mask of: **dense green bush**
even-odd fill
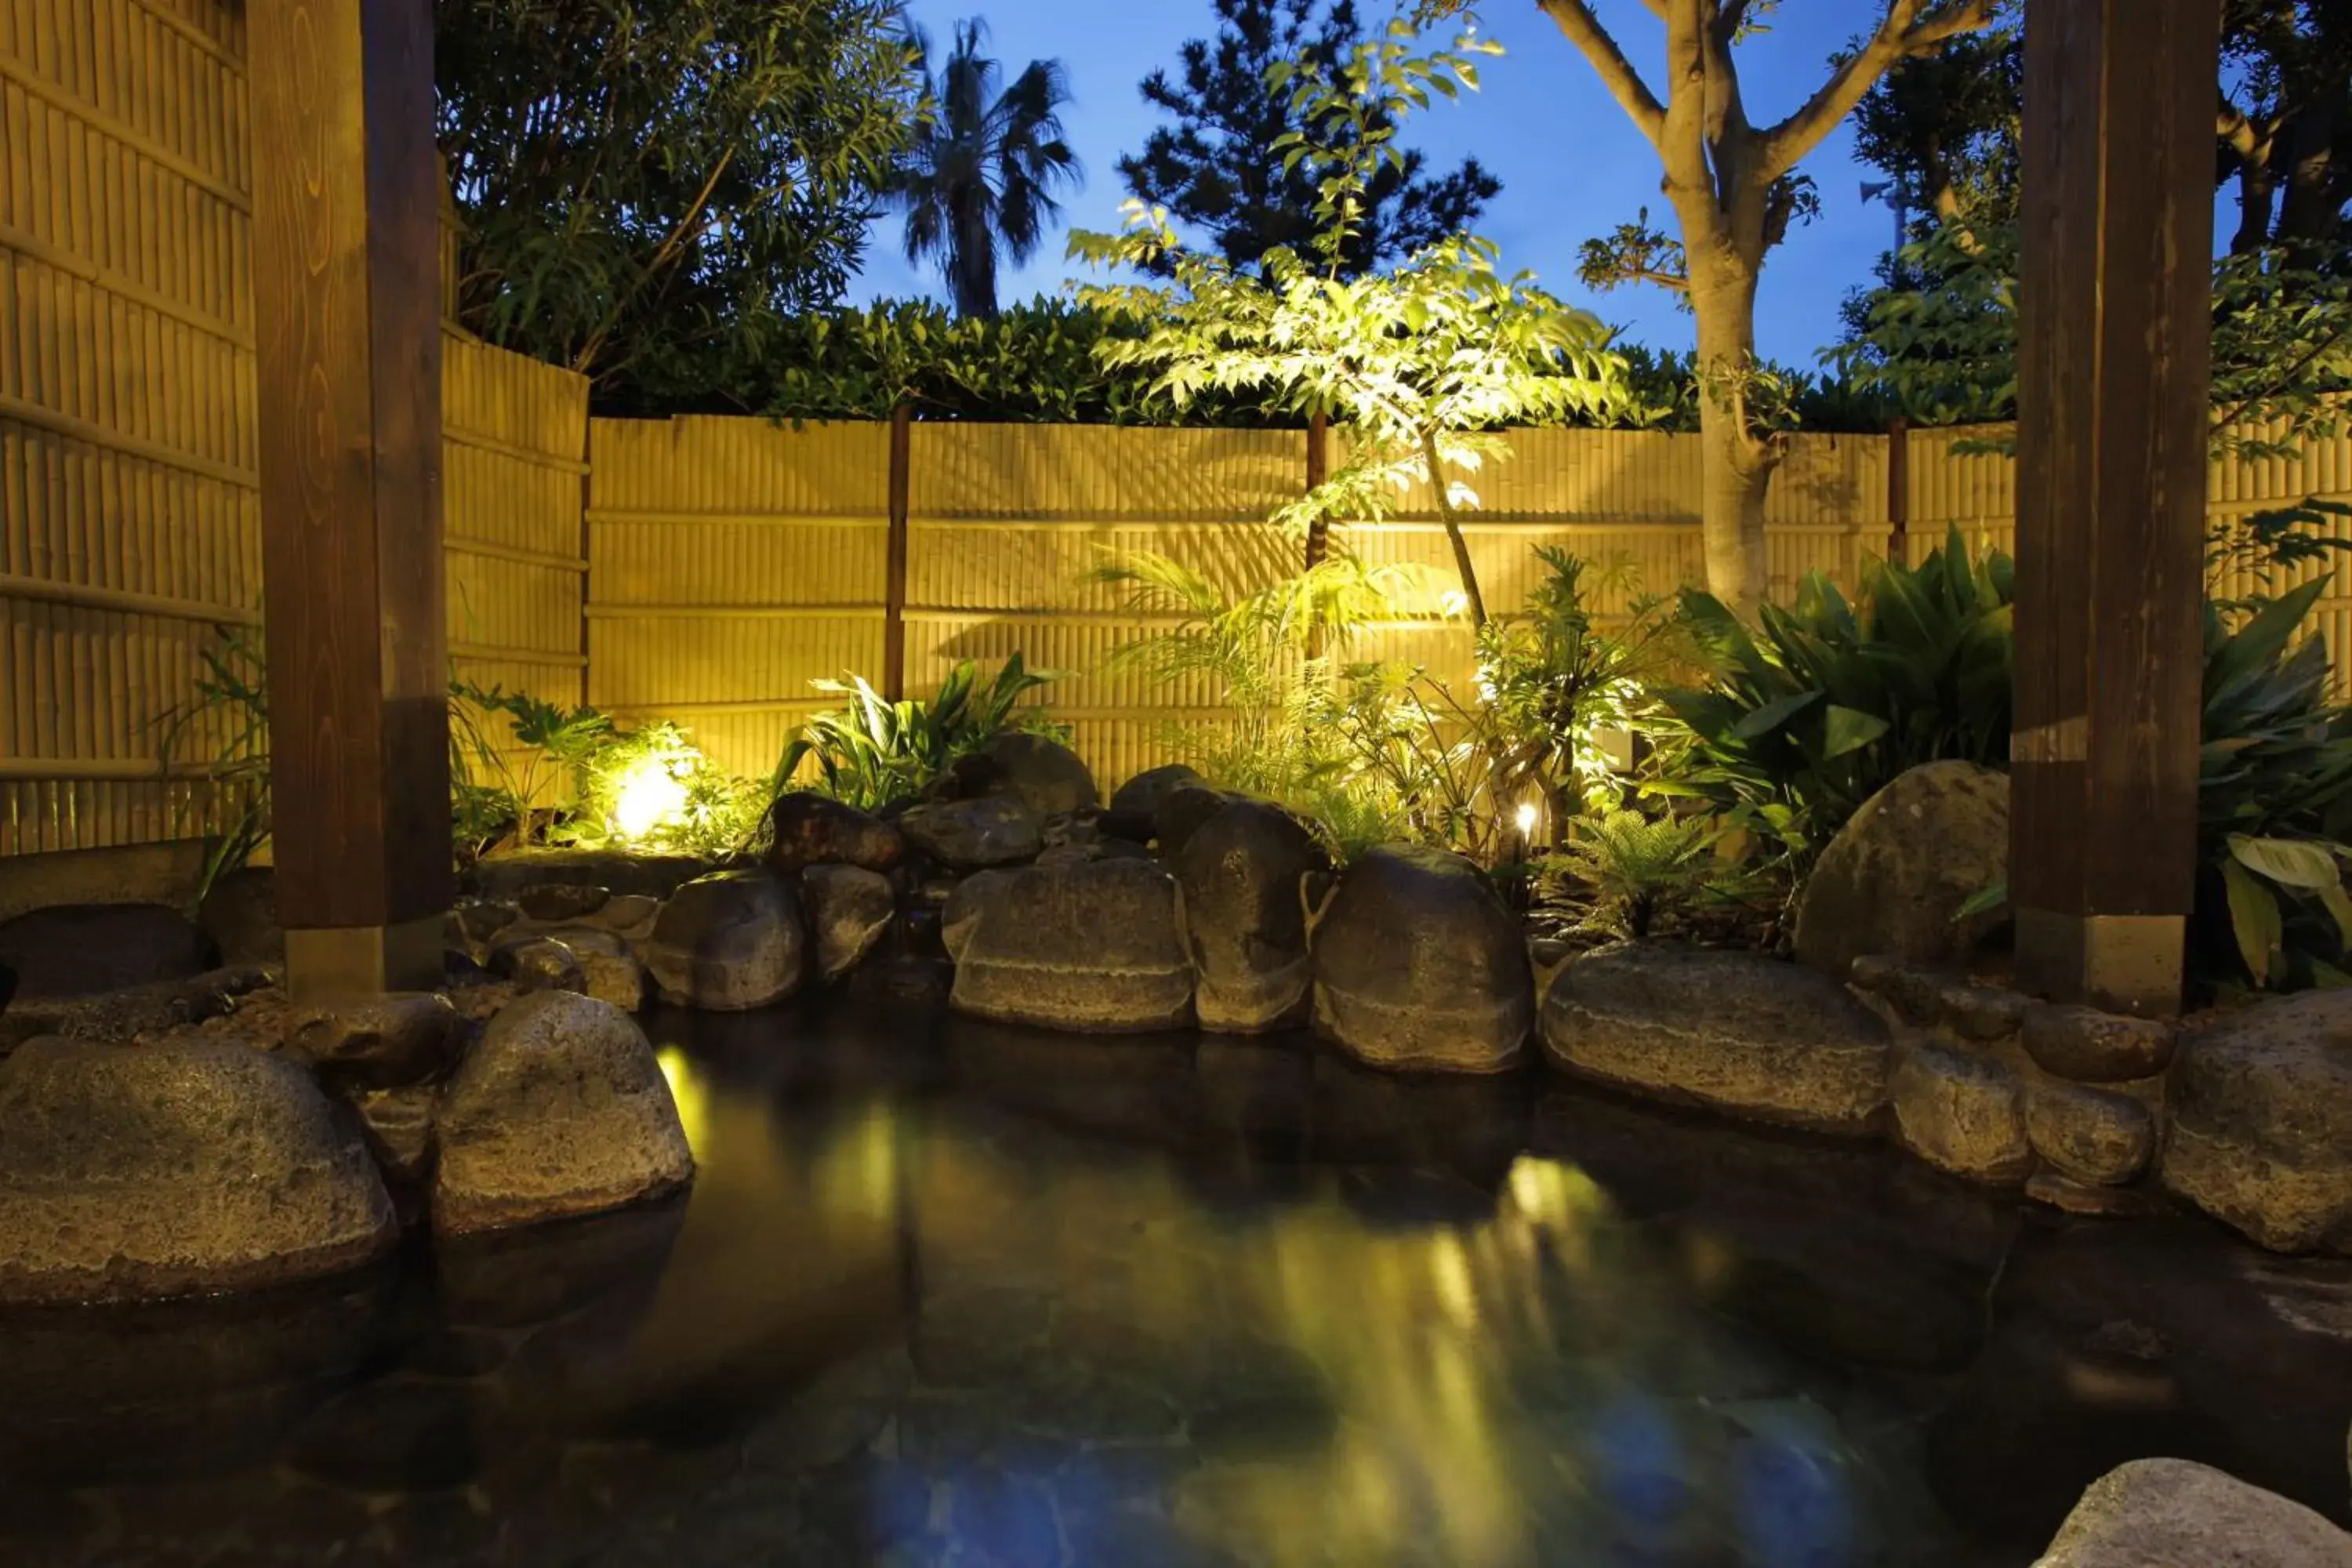
[[[1792,608],[1764,605],[1752,629],[1719,601],[1696,589],[1684,594],[1682,613],[1705,683],[1662,694],[1679,728],[1662,736],[1666,758],[1654,788],[1702,796],[1808,861],[1869,796],[1913,765],[1948,757],[2005,766],[2011,725],[2012,563],[1996,552],[1971,564],[1957,533],[1918,567],[1874,563],[1857,606],[1821,574],[1807,577]]]

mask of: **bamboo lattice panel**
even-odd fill
[[[0,0],[0,854],[136,843],[203,833],[225,808],[201,777],[228,731],[225,716],[201,720],[172,749],[184,769],[166,777],[165,726],[195,706],[203,654],[228,637],[254,637],[262,591],[257,481],[249,172],[241,6],[229,0]],[[584,667],[580,637],[584,383],[453,335],[445,342],[445,511],[450,552],[450,636],[465,678],[578,702]]]

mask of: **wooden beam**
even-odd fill
[[[911,468],[911,405],[902,404],[893,410],[889,429],[887,504],[888,508],[886,571],[884,696],[893,703],[904,699]]]
[[[441,977],[439,925],[452,897],[440,457],[439,191],[435,169],[431,0],[248,0],[261,491],[278,906],[298,991],[429,986]]]
[[[2052,996],[2156,1015],[2178,1010],[2194,877],[2201,674],[2200,626],[2209,371],[2212,89],[2218,69],[2218,0],[2028,0],[2021,303],[2017,651],[2011,883],[2021,981]]]

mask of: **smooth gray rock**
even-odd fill
[[[591,927],[565,927],[548,932],[549,937],[571,952],[583,976],[582,993],[633,1014],[646,1004],[646,974],[630,944],[614,931]]]
[[[1225,806],[1198,828],[1167,863],[1179,886],[1181,930],[1197,978],[1196,1006],[1201,1027],[1220,1033],[1255,1033],[1296,1026],[1307,1018],[1313,976],[1300,885],[1307,873],[1328,868],[1328,858],[1308,831],[1289,815],[1271,805],[1240,801]]]
[[[961,872],[1021,864],[1034,860],[1044,848],[1041,817],[1019,799],[1012,796],[986,796],[971,799],[939,801],[917,806],[899,818],[898,826],[908,843],[944,866]]]
[[[705,1010],[739,1011],[768,1005],[792,996],[803,980],[806,941],[798,895],[791,882],[769,870],[719,872],[685,884],[669,899],[639,951],[646,968],[665,1002]]]
[[[2027,1130],[2035,1152],[2060,1173],[2078,1182],[2097,1185],[2121,1185],[2136,1180],[2147,1167],[2156,1142],[2155,1122],[2147,1106],[2126,1094],[2074,1084],[2043,1080],[2029,1089],[2026,1110]]]
[[[0,1064],[0,1300],[69,1301],[154,1298],[269,1286],[328,1274],[379,1258],[398,1239],[393,1205],[355,1121],[334,1109],[309,1072],[293,1061],[221,1037],[179,1037],[132,1048],[47,1037],[28,1042]]]
[[[1144,1031],[1181,1027],[1192,1018],[1193,974],[1177,930],[1175,883],[1150,862],[1113,859],[1024,869],[967,882],[950,904],[951,948],[958,960],[951,1002],[958,1010],[988,1019],[1089,1032]]]
[[[436,993],[408,993],[345,1000],[324,1008],[296,1028],[287,1044],[288,1054],[328,1076],[371,1087],[397,1087],[438,1078],[455,1064],[460,1048],[457,1015],[446,998]]]
[[[777,870],[792,874],[819,864],[843,864],[885,873],[896,868],[904,853],[904,841],[895,826],[826,796],[802,790],[780,795],[771,812],[773,841],[770,864]]]
[[[2352,1251],[2352,991],[2316,991],[2258,1003],[2218,1018],[2183,1037],[2168,1081],[2168,1124],[2158,1168],[2163,1185],[2275,1251]]]
[[[2005,908],[1958,920],[1959,910],[1981,889],[2007,876],[2010,785],[2006,773],[1961,761],[1938,761],[1910,769],[1864,802],[1824,849],[1805,882],[1798,910],[1794,941],[1799,959],[1842,981],[1856,958],[1870,955],[1953,965],[1966,964],[1986,935],[2007,917]]]
[[[877,871],[842,863],[812,866],[803,874],[803,890],[814,939],[817,970],[826,981],[837,980],[858,965],[888,933],[897,913],[896,894],[888,879]]]
[[[1093,810],[1100,803],[1096,784],[1084,761],[1068,747],[1047,736],[1014,730],[997,735],[982,750],[959,760],[952,770],[961,793],[966,797],[991,795],[1016,797],[1042,818]]]
[[[2119,1016],[2084,1006],[2043,1005],[2032,1007],[2024,1017],[2020,1039],[2028,1054],[2046,1071],[2072,1081],[2090,1083],[2123,1082],[2152,1077],[2168,1068],[2176,1049],[2176,1026],[2164,1020]]]
[[[14,972],[16,1003],[76,997],[153,983],[194,978],[220,962],[212,941],[179,910],[152,903],[102,903],[57,906],[33,910],[0,922],[0,971]]]
[[[672,1095],[650,1044],[628,1016],[606,1003],[564,992],[541,992],[521,998],[495,1016],[444,1093],[435,1125],[439,1152],[433,1189],[433,1225],[440,1235],[459,1235],[602,1212],[673,1192],[691,1182],[696,1169]]]
[[[2032,1171],[2032,1152],[2028,1138],[2024,1084],[2016,1072],[1996,1061],[1920,1041],[1901,1051],[1888,1085],[1897,1142],[1909,1152],[1947,1173],[1990,1185],[2021,1185]]]
[[[1563,1070],[1662,1099],[1701,1106],[1735,1116],[1843,1134],[1874,1135],[1885,1123],[1892,1046],[1887,1026],[1841,986],[1816,970],[1748,952],[1698,950],[1674,943],[1648,942],[1605,948],[1571,963],[1554,984],[1543,1012],[1543,1036],[1549,1059]]]
[[[1476,868],[1457,855],[1417,846],[1389,846],[1368,852],[1349,867],[1312,921],[1313,1020],[1318,1032],[1368,1066],[1402,1070],[1491,1073],[1510,1070],[1523,1060],[1536,1010],[1531,968],[1520,926]]]
[[[1206,785],[1208,781],[1192,767],[1179,763],[1150,769],[1129,778],[1113,795],[1101,824],[1105,833],[1135,842],[1149,842],[1155,835],[1159,810],[1166,796],[1178,788]]]
[[[2313,1510],[2206,1466],[2183,1460],[2158,1458],[2126,1463],[2092,1484],[2034,1568],[2352,1568],[2352,1537]]]

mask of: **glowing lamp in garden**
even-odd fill
[[[614,832],[624,840],[643,840],[684,815],[690,798],[682,775],[690,771],[693,759],[691,752],[663,752],[642,757],[615,781],[609,820]]]
[[[1516,821],[1519,833],[1524,837],[1532,837],[1539,819],[1539,808],[1534,801],[1523,802],[1517,809]]]

